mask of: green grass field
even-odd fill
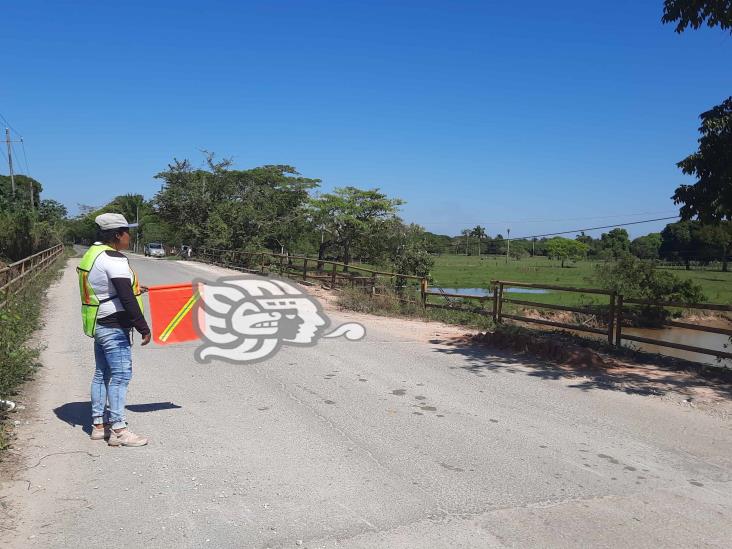
[[[530,258],[506,262],[505,257],[487,256],[479,258],[475,256],[444,255],[435,257],[435,264],[432,271],[433,285],[448,288],[490,288],[490,280],[500,280],[591,288],[600,288],[595,276],[597,263],[588,261],[566,264],[565,268],[561,268],[560,263],[543,257]],[[681,278],[695,280],[703,289],[708,303],[732,304],[732,272],[706,271],[689,271],[674,268],[673,273]],[[522,294],[520,299],[539,302],[572,305],[576,304],[607,303],[607,297],[584,294],[558,292],[544,294]]]

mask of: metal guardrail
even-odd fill
[[[373,294],[378,293],[380,280],[389,279],[393,287],[404,288],[411,284],[418,283],[416,299],[400,296],[401,301],[419,302],[422,306],[454,310],[461,310],[492,317],[495,322],[499,323],[506,319],[605,336],[609,345],[620,347],[623,340],[649,344],[714,356],[720,358],[732,358],[731,352],[682,344],[655,338],[642,337],[623,332],[623,325],[629,305],[639,305],[648,307],[704,310],[732,312],[732,305],[714,304],[691,304],[671,302],[654,302],[627,298],[615,292],[603,289],[562,286],[547,284],[495,280],[491,282],[492,295],[476,295],[446,292],[441,288],[430,290],[427,278],[377,270],[355,265],[303,256],[297,256],[267,252],[251,252],[203,248],[197,251],[196,258],[210,263],[246,272],[265,274],[271,273],[298,279],[321,281],[333,288],[348,286],[362,288]],[[504,296],[506,288],[512,287],[587,294],[607,297],[607,306],[603,310],[539,302]],[[504,312],[504,304],[521,307],[565,311],[593,316],[597,322],[596,327],[578,323],[568,323]],[[666,320],[662,326],[681,328],[732,336],[732,330],[672,320]],[[441,297],[446,303],[436,303],[429,300],[431,296]],[[463,302],[469,303],[478,301],[478,307],[462,306]],[[492,310],[486,308],[486,302],[492,302]],[[453,299],[464,300],[457,303]]]
[[[23,259],[10,264],[0,269],[0,309],[4,306],[10,296],[20,291],[27,282],[32,279],[49,266],[64,252],[64,244],[59,244],[50,248],[43,250]]]

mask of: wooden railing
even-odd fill
[[[447,292],[440,288],[430,289],[427,278],[373,269],[355,265],[303,256],[297,256],[267,252],[251,252],[203,248],[196,251],[196,258],[214,264],[250,273],[273,274],[299,279],[319,281],[333,288],[348,286],[362,288],[372,294],[377,294],[386,279],[391,287],[399,289],[398,295],[401,300],[420,304],[424,307],[460,310],[492,317],[497,324],[506,319],[603,336],[609,345],[621,347],[624,340],[710,355],[722,359],[732,358],[732,353],[723,350],[700,347],[623,333],[623,325],[627,320],[627,313],[631,305],[670,309],[687,309],[732,312],[732,305],[714,304],[693,304],[647,301],[625,298],[620,294],[609,290],[500,280],[491,281],[491,294],[481,295]],[[603,296],[608,301],[591,307],[554,304],[506,296],[507,288],[522,288]],[[561,322],[517,314],[528,308],[571,312],[585,315],[593,320],[593,324]],[[732,330],[666,319],[664,326],[732,336]],[[506,312],[503,305],[507,305],[519,310]],[[430,300],[435,297],[441,298],[441,303]],[[489,310],[487,303],[493,304]]]
[[[701,347],[622,333],[623,313],[628,304],[663,309],[679,309],[722,312],[732,312],[732,305],[703,303],[689,304],[674,302],[657,302],[620,297],[617,309],[616,329],[616,345],[621,346],[623,339],[631,341],[667,347],[697,353],[715,356],[720,359],[732,359],[732,352]],[[723,335],[732,337],[732,330],[725,328],[665,319],[662,326],[672,328],[681,328],[690,330]]]
[[[470,302],[477,300],[481,307],[467,309],[473,312],[486,315],[490,314],[495,322],[499,323],[506,319],[560,328],[576,332],[584,332],[605,336],[609,345],[621,347],[623,340],[653,345],[713,356],[722,359],[732,359],[732,353],[725,350],[689,345],[656,338],[645,337],[623,332],[624,323],[628,328],[627,315],[631,306],[642,306],[664,311],[660,315],[665,318],[662,322],[661,327],[685,329],[728,336],[732,337],[732,329],[668,319],[668,309],[725,312],[732,312],[732,305],[704,303],[688,303],[651,301],[627,298],[620,294],[607,290],[510,281],[497,281],[491,281],[491,294],[482,296],[436,291],[427,291],[427,296],[441,296]],[[505,297],[506,289],[515,287],[606,296],[608,304],[592,307],[569,306]],[[590,326],[578,323],[568,323],[504,312],[504,304],[527,308],[574,312],[594,318],[599,326]],[[482,306],[486,301],[490,301],[494,304],[490,313]],[[425,305],[445,308],[444,304],[435,304],[428,301]],[[452,303],[449,308],[457,309],[465,308]]]
[[[254,252],[201,248],[196,251],[196,258],[212,264],[223,266],[244,272],[264,274],[277,274],[306,281],[310,280],[323,282],[333,288],[350,286],[369,289],[371,293],[377,293],[384,279],[389,279],[392,286],[402,287],[419,284],[419,289],[426,288],[426,278],[417,276],[377,270],[356,265],[304,256],[298,256],[268,252]]]
[[[59,244],[50,248],[44,250],[8,265],[0,269],[0,309],[4,306],[10,296],[20,291],[27,282],[31,280],[55,261],[64,251],[64,244]]]

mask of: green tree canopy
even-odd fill
[[[665,0],[662,23],[676,23],[676,32],[681,33],[688,27],[697,29],[705,23],[710,27],[720,26],[721,29],[732,29],[732,0]]]
[[[299,236],[305,221],[305,208],[308,198],[308,191],[318,185],[319,180],[302,177],[293,167],[285,165],[268,165],[246,170],[232,170],[230,160],[216,161],[212,154],[207,154],[206,169],[193,169],[189,162],[175,160],[166,170],[155,176],[163,181],[163,187],[154,200],[161,220],[176,226],[180,239],[188,244],[241,249],[253,249],[268,245],[277,250],[288,249]]]
[[[615,228],[607,233],[602,233],[599,244],[601,257],[616,259],[629,253],[630,249],[630,241],[628,233],[624,228]]]
[[[336,189],[331,193],[325,193],[311,200],[309,206],[309,217],[313,225],[323,236],[319,250],[319,259],[323,259],[326,251],[331,248],[337,248],[344,263],[349,264],[356,249],[373,256],[384,252],[385,244],[385,236],[391,224],[397,220],[398,207],[403,204],[402,200],[389,198],[377,189],[363,190],[350,186]]]
[[[659,251],[662,240],[660,233],[650,233],[650,234],[636,238],[631,243],[630,250],[633,255],[641,259],[652,260],[659,258]]]
[[[552,259],[557,259],[561,261],[561,267],[565,267],[565,261],[570,260],[576,261],[585,257],[589,249],[585,243],[570,239],[560,237],[556,237],[546,241],[546,248],[548,256]]]
[[[732,96],[721,104],[702,114],[701,119],[699,146],[698,150],[681,161],[677,164],[685,174],[696,177],[697,181],[694,185],[682,185],[677,188],[672,198],[676,204],[682,204],[680,212],[683,219],[689,219],[696,217],[706,222],[715,222],[732,219]]]
[[[661,245],[658,252],[662,258],[671,261],[683,262],[688,270],[691,261],[706,263],[713,261],[723,261],[723,270],[727,270],[727,259],[732,239],[732,223],[728,222],[706,225],[698,221],[683,221],[667,225],[661,233]]]
[[[64,205],[57,201],[52,199],[45,199],[40,202],[38,216],[40,221],[57,222],[64,220],[68,214],[67,208]]]

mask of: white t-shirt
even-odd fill
[[[133,275],[127,257],[116,251],[107,250],[103,252],[97,257],[91,270],[88,276],[88,281],[100,302],[112,296],[116,296],[116,292],[111,280],[113,278],[128,278],[132,282]],[[114,298],[99,305],[97,318],[103,318],[120,311],[124,311],[124,308],[118,298]],[[94,245],[101,245],[98,241]]]

